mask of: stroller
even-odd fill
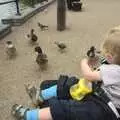
[[[81,11],[82,7],[82,2],[79,1],[81,0],[67,0],[67,6],[69,10],[77,11]]]

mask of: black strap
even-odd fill
[[[70,93],[69,91],[71,86],[75,84],[80,80],[75,77],[69,77],[65,75],[60,75],[58,82],[57,86],[58,84],[57,91],[58,99],[70,99],[71,98]]]
[[[91,100],[95,102],[95,103],[100,105],[108,116],[109,120],[120,120],[120,119],[118,119],[111,109],[109,107],[102,99],[95,95],[91,95]]]

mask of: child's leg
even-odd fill
[[[50,110],[50,109],[48,106],[47,108],[39,109],[31,110],[26,112],[25,115],[25,119],[23,120],[53,120],[52,117]]]
[[[49,107],[41,109],[39,113],[40,117],[40,119],[38,120],[53,120],[52,117],[50,110],[50,108]]]
[[[43,90],[44,90],[55,85],[57,85],[58,81],[59,80],[47,80],[43,81],[40,85],[40,89]]]
[[[40,94],[43,99],[43,100],[47,100],[53,97],[57,97],[57,85],[55,85],[51,87],[44,90],[43,91],[42,89]]]
[[[86,99],[86,100],[79,102],[81,101],[67,100],[60,100],[56,98],[52,99],[49,100],[49,105],[50,107],[45,108],[41,109],[37,109],[31,110],[26,108],[20,107],[17,105],[13,110],[14,116],[16,116],[18,120],[94,120],[116,120],[116,118],[113,112],[109,112],[111,111],[105,103],[104,103],[100,100],[94,96],[88,96]],[[95,109],[90,109],[93,108]]]
[[[12,112],[15,117],[20,120],[52,120],[52,116],[50,110],[50,108],[49,107],[41,109],[29,109],[24,107],[20,105],[14,105],[12,109]]]
[[[41,83],[40,89],[42,86],[47,86],[47,89],[42,90],[40,95],[42,95],[40,96],[44,99],[42,100],[47,100],[53,97],[58,97],[60,99],[69,99],[71,98],[69,90],[70,90],[70,87],[78,82],[78,79],[76,77],[72,77],[64,76],[61,75],[58,80],[44,81],[42,85]]]
[[[32,100],[35,105],[38,105],[39,101],[41,103],[43,103],[44,100],[47,100],[53,97],[58,97],[60,99],[70,99],[71,97],[69,91],[70,87],[78,82],[78,79],[75,77],[70,77],[70,78],[66,76],[59,76],[61,77],[57,80],[53,80],[47,81],[49,80],[42,82],[45,83],[47,82],[47,84],[44,84],[43,83],[38,90],[34,87],[34,90],[32,87],[32,89],[30,88],[29,90],[29,87],[26,87],[26,90]],[[44,86],[44,89],[46,85],[47,87],[47,89],[41,90],[40,90],[42,87],[42,85]],[[51,82],[55,81],[53,85]],[[34,93],[35,94],[30,94],[30,93]]]
[[[44,100],[47,100],[53,97],[57,97],[57,85],[50,86],[49,88],[42,90],[41,91],[39,87],[38,89],[33,86],[28,86],[30,85],[26,86],[28,85],[24,86],[26,87],[26,90],[32,101],[34,105],[37,105],[43,103]]]

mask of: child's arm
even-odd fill
[[[93,70],[89,67],[88,62],[88,60],[87,59],[83,59],[81,62],[81,70],[84,78],[90,81],[101,81],[100,76],[100,72],[98,71],[91,71]]]

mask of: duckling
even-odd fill
[[[93,46],[91,46],[89,50],[87,52],[87,56],[91,58],[95,57],[95,51],[97,49]]]
[[[68,47],[63,43],[55,42],[54,42],[58,47],[60,50],[63,50]]]
[[[12,42],[13,41],[7,41],[6,44],[6,52],[10,58],[16,55],[16,49]]]
[[[40,26],[41,31],[48,30],[48,26],[46,25],[44,25],[39,22],[38,23],[39,28]]]
[[[30,41],[33,43],[37,42],[38,38],[38,36],[33,32],[36,30],[32,29],[31,28],[30,34],[27,34],[27,38],[30,38]]]
[[[92,58],[101,54],[101,51],[95,50],[97,49],[93,46],[91,46],[89,50],[87,52],[87,56]]]
[[[89,61],[88,61],[90,66],[95,70],[100,66],[100,51],[97,51],[95,47],[93,46],[92,45],[88,51],[87,50],[87,55],[89,59]]]
[[[48,63],[48,59],[46,54],[44,54],[40,46],[36,46],[38,47],[35,47],[35,52],[39,53],[38,54],[36,60],[37,64],[41,66],[40,67],[44,69],[45,68],[47,63]]]

